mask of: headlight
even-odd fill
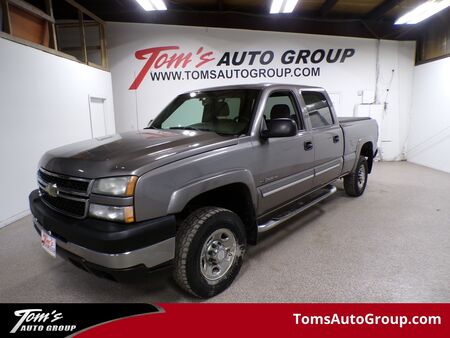
[[[89,209],[89,214],[94,217],[111,221],[119,222],[130,223],[134,222],[134,210],[133,206],[129,206],[121,207],[104,205],[96,204],[91,203]]]
[[[122,177],[117,177],[107,178],[95,180],[92,190],[93,193],[106,195],[119,196],[133,196],[134,194],[135,187],[137,180],[137,176],[124,176]]]

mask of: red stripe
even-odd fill
[[[366,338],[375,337],[450,337],[450,304],[160,304],[165,312],[156,314],[145,315],[119,320],[92,328],[77,336],[82,338],[95,337],[189,337],[193,336],[200,337],[274,337],[278,338],[294,336],[301,337],[362,337]],[[293,313],[299,313],[303,316],[332,316],[335,312],[340,316],[365,316],[369,314],[376,316],[436,316],[441,316],[441,325],[406,325],[401,328],[397,325],[311,325],[295,324]]]

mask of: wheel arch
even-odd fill
[[[174,214],[181,219],[185,218],[195,209],[206,206],[212,206],[221,207],[235,212],[241,219],[245,226],[247,237],[247,241],[251,244],[255,244],[257,239],[256,222],[256,205],[257,201],[256,190],[254,183],[253,178],[248,170],[238,170],[202,179],[186,186],[174,192],[171,197],[168,209],[168,214]]]
[[[354,170],[355,172],[358,161],[359,156],[363,156],[367,158],[368,168],[368,173],[371,173],[373,165],[373,161],[375,156],[373,149],[374,149],[373,142],[369,140],[363,140],[359,142],[357,153],[356,151],[357,156],[355,160],[355,164],[353,168],[353,172]]]

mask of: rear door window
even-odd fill
[[[325,96],[321,92],[307,91],[302,91],[302,96],[305,102],[306,108],[309,115],[313,130],[315,129],[333,125],[334,123],[332,112],[327,100]]]

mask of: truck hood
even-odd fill
[[[88,140],[56,148],[45,153],[40,162],[40,167],[52,172],[71,176],[87,178],[95,178],[122,175],[141,175],[150,170],[175,161],[209,151],[233,145],[239,143],[235,136],[222,136],[212,132],[206,132],[186,130],[144,130],[124,133]]]

